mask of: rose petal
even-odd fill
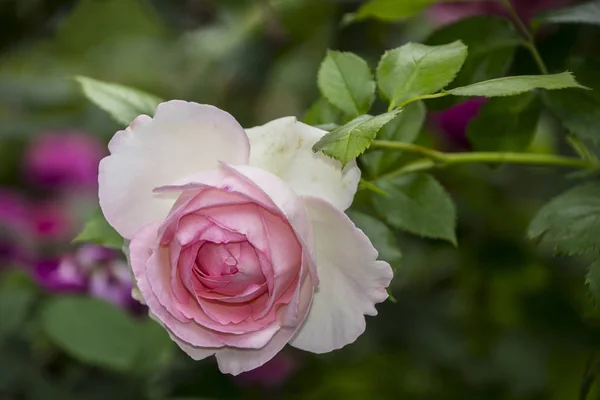
[[[215,350],[215,354],[219,368],[222,372],[237,375],[243,372],[251,370],[264,364],[275,356],[295,334],[297,327],[291,328],[281,328],[271,339],[265,346],[259,349],[238,349],[230,347],[226,347]],[[310,308],[313,291],[313,286],[310,279],[305,279],[302,285],[300,306],[299,313],[299,321],[304,320]]]
[[[328,201],[340,209],[345,210],[351,205],[360,179],[360,172],[354,160],[342,169],[341,163],[320,153],[312,152],[312,146],[327,132],[297,121],[295,117],[285,117],[270,122],[262,126],[246,129],[251,145],[250,161],[249,165],[263,169],[276,175],[288,184],[298,195],[319,197]]]
[[[137,118],[128,129],[118,132],[108,145],[111,155],[103,159],[100,164],[99,181],[99,195],[101,207],[109,223],[125,238],[131,238],[136,231],[148,223],[165,217],[177,198],[171,195],[152,193],[153,188],[173,182],[188,175],[216,167],[219,161],[245,165],[249,156],[249,143],[243,129],[231,115],[212,106],[182,101],[169,101],[158,106],[153,120],[146,116]]]
[[[377,315],[374,304],[384,301],[388,296],[386,290],[393,276],[391,268],[386,262],[376,261],[378,253],[363,232],[358,229],[346,215],[324,200],[305,196],[304,200],[313,224],[316,246],[316,257],[320,282],[315,292],[312,308],[304,324],[290,344],[301,349],[318,353],[323,353],[338,349],[356,340],[364,331],[366,326],[364,315]]]
[[[129,248],[129,258],[131,267],[139,290],[151,312],[156,318],[174,334],[179,338],[192,345],[203,347],[221,347],[222,343],[216,339],[212,332],[197,324],[193,323],[183,323],[175,318],[164,306],[153,291],[146,270],[149,259],[152,255],[156,244],[158,242],[157,233],[160,223],[152,223],[139,230],[137,234],[132,238]],[[169,271],[163,274],[160,274],[155,278],[168,281],[170,277]],[[168,283],[163,283],[166,287]],[[163,295],[168,296],[167,292]]]

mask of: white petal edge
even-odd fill
[[[266,170],[278,176],[288,184],[298,195],[319,197],[333,204],[341,210],[347,209],[351,204],[357,189],[361,173],[354,160],[349,163],[342,169],[341,163],[321,153],[313,153],[312,146],[328,132],[300,122],[294,117],[284,117],[270,122],[264,125],[251,128],[246,130],[251,146],[250,165]]]
[[[168,184],[188,175],[217,167],[219,161],[235,164],[244,164],[248,162],[250,150],[248,139],[243,129],[230,114],[212,106],[176,100],[159,104],[154,119],[144,115],[136,118],[127,129],[117,132],[108,145],[111,155],[100,161],[99,176],[99,198],[101,207],[108,222],[126,239],[130,239],[137,230],[147,224],[165,217],[176,200],[175,195],[162,193],[153,193],[153,188]]]
[[[304,323],[290,343],[294,347],[316,353],[325,353],[342,347],[355,341],[364,331],[366,326],[365,315],[377,315],[375,304],[384,301],[388,296],[386,289],[389,285],[393,276],[392,269],[388,263],[377,260],[378,253],[366,235],[342,212],[322,199],[311,197],[303,197],[313,225],[316,247],[316,258],[319,282],[314,295],[312,307]]]

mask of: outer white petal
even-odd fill
[[[342,169],[341,163],[320,153],[313,153],[312,146],[327,132],[297,121],[295,117],[285,117],[270,122],[262,126],[246,129],[251,144],[250,165],[264,169],[278,176],[288,183],[298,195],[319,197],[326,200],[342,210],[347,209],[352,203],[360,178],[360,171],[353,160]]]
[[[388,296],[386,290],[393,276],[391,268],[386,262],[376,260],[378,255],[377,251],[363,232],[357,228],[347,216],[322,199],[305,197],[305,203],[313,224],[316,247],[316,259],[319,278],[319,284],[315,291],[312,307],[304,323],[290,344],[298,348],[317,353],[323,353],[338,349],[354,341],[364,332],[366,324],[364,315],[377,315],[374,304],[384,301]]]
[[[108,222],[125,238],[130,239],[137,230],[148,223],[166,216],[175,200],[175,194],[153,193],[154,188],[165,185],[191,174],[216,167],[219,161],[235,164],[246,164],[249,156],[249,142],[244,130],[230,114],[212,106],[176,100],[160,104],[153,119],[147,116],[140,116],[125,130],[117,132],[109,144],[111,155],[101,160],[99,175],[99,198],[101,207]]]

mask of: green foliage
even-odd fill
[[[595,0],[589,2],[574,5],[566,8],[549,11],[538,16],[536,20],[546,23],[561,23],[584,24],[600,25],[600,3]]]
[[[593,301],[596,306],[600,306],[600,259],[596,259],[589,267],[588,272],[586,276],[586,282],[588,289]]]
[[[349,210],[348,215],[356,225],[360,229],[367,235],[375,247],[379,252],[379,258],[388,262],[392,265],[393,268],[396,268],[402,257],[402,253],[399,247],[398,239],[396,237],[393,231],[383,222],[376,218],[364,213]]]
[[[47,302],[44,306],[42,313],[42,327],[50,339],[68,353],[83,362],[119,371],[125,371],[131,369],[134,365],[140,344],[135,324],[123,311],[108,303],[101,300],[82,297],[57,297]]]
[[[303,121],[304,123],[315,126],[323,125],[340,122],[341,118],[343,117],[343,113],[338,109],[332,106],[325,98],[321,97],[313,103],[304,116]]]
[[[540,114],[539,100],[534,93],[525,93],[517,96],[491,99],[484,104],[476,118],[472,120],[468,127],[467,135],[474,149],[478,151],[523,151],[530,143],[535,133]]]
[[[365,151],[370,145],[381,128],[395,117],[399,112],[398,110],[376,116],[364,115],[356,118],[345,125],[334,129],[319,140],[313,147],[313,151],[317,152],[321,151],[327,155],[340,161],[344,165],[357,157]]]
[[[73,240],[74,243],[82,243],[87,242],[99,244],[103,246],[120,250],[123,246],[123,239],[108,223],[99,209],[86,223],[83,229]]]
[[[369,18],[373,18],[385,21],[394,21],[406,18],[418,13],[425,9],[428,6],[436,2],[438,0],[404,0],[400,1],[396,0],[371,0],[362,5],[356,13],[345,16],[344,21],[349,22],[358,21]]]
[[[441,45],[455,41],[460,39],[468,48],[468,55],[463,66],[451,85],[453,87],[465,86],[474,83],[500,77],[506,74],[512,63],[516,49],[523,41],[521,36],[510,22],[505,18],[490,16],[477,16],[463,19],[451,24],[443,26],[431,34],[426,41],[426,45]],[[446,107],[459,99],[451,98],[447,98],[438,100]]]
[[[585,88],[576,81],[572,74],[568,72],[550,75],[518,76],[499,78],[490,80],[448,90],[448,93],[459,96],[483,96],[487,97],[506,96],[511,96],[527,92],[536,89],[541,89],[552,90],[570,88]]]
[[[528,236],[543,246],[550,246],[556,253],[565,254],[580,254],[590,252],[597,252],[600,247],[598,240],[600,233],[600,183],[595,182],[578,186],[562,194],[548,202],[537,214],[529,226]]]
[[[565,90],[546,93],[544,97],[548,106],[561,123],[568,131],[573,133],[582,139],[592,140],[596,142],[600,141],[600,105],[600,64],[592,60],[586,59],[580,59],[570,63],[570,67],[575,73],[579,81],[594,90],[565,89]]]
[[[444,189],[431,175],[419,173],[395,178],[378,181],[378,185],[390,195],[388,196],[374,196],[373,201],[376,211],[391,225],[417,235],[432,238],[444,239],[456,245],[455,227],[456,223],[456,211],[452,200]]]
[[[0,339],[16,330],[25,320],[35,298],[35,293],[29,289],[21,287],[9,287],[5,285],[0,287],[0,315],[3,315],[0,319]]]
[[[136,373],[148,374],[153,372],[162,365],[169,361],[175,350],[175,346],[164,327],[152,319],[148,318],[139,322],[137,326],[139,343],[139,350],[134,364]]]
[[[112,116],[118,122],[124,125],[128,125],[138,116],[142,114],[153,115],[158,104],[163,101],[159,98],[136,89],[113,83],[108,83],[85,77],[80,76],[75,78],[81,86],[83,92],[87,98]]]
[[[377,135],[378,139],[382,140],[397,141],[405,143],[413,143],[421,131],[425,120],[426,112],[425,105],[421,101],[411,103],[404,107],[401,112],[391,121],[382,128]],[[402,156],[402,152],[398,151],[387,151],[375,150],[361,156],[370,172],[375,176],[377,176],[393,167]]]
[[[464,62],[467,55],[467,47],[460,41],[456,41],[449,44],[438,46],[428,46],[416,43],[409,43],[393,50],[388,51],[383,55],[377,68],[377,84],[382,94],[390,103],[390,108],[398,107],[406,101],[415,97],[433,93],[443,88],[454,79]]]
[[[348,115],[353,116],[358,116],[368,112],[375,97],[375,83],[368,65],[363,59],[352,53],[334,51],[329,50],[325,58],[322,63],[318,73],[318,86],[323,96],[331,103]]]

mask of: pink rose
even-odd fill
[[[148,305],[150,315],[162,324],[181,349],[197,360],[215,355],[221,371],[236,374],[259,367],[271,359],[288,343],[298,348],[318,353],[328,352],[353,342],[365,329],[365,315],[376,315],[374,304],[385,300],[392,273],[389,264],[377,260],[378,253],[367,238],[343,212],[352,202],[361,173],[353,161],[342,169],[340,162],[312,152],[311,147],[326,132],[298,122],[293,118],[284,118],[245,131],[231,115],[214,107],[180,101],[171,101],[159,105],[154,118],[140,116],[126,130],[118,132],[109,144],[110,155],[100,162],[99,189],[100,204],[107,220],[129,243],[129,260],[137,285],[136,296]]]

